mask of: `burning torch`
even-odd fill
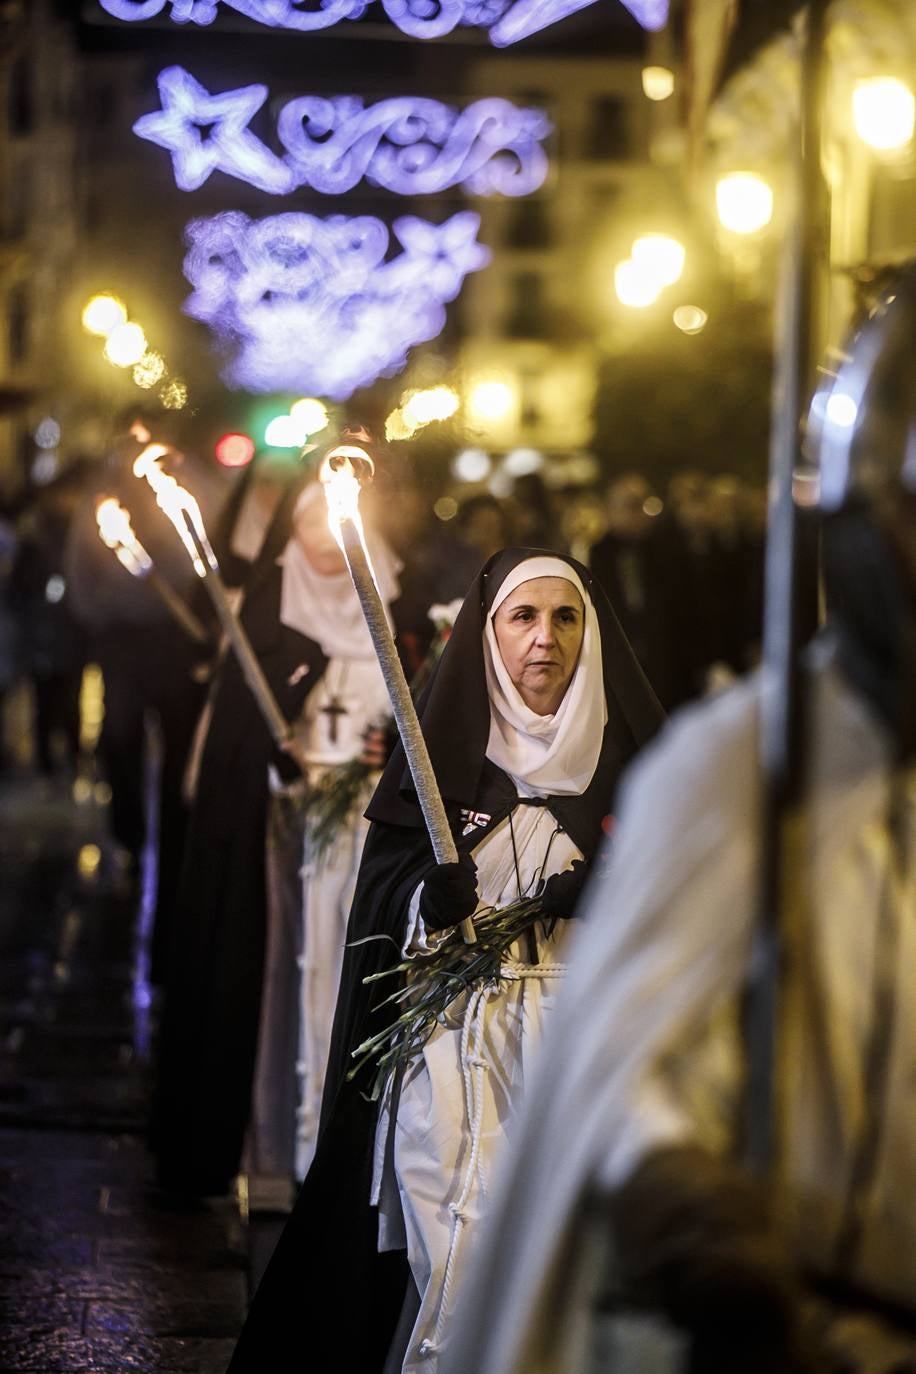
[[[377,656],[435,857],[438,864],[457,863],[458,855],[410,691],[396,650],[392,633],[376,584],[364,538],[359,509],[359,496],[362,484],[372,480],[375,468],[372,458],[361,445],[344,442],[330,450],[324,460],[319,474],[328,504],[329,524],[343,551]],[[460,924],[466,943],[477,943],[472,919],[468,918]]]
[[[254,697],[275,742],[281,746],[291,741],[292,731],[278,705],[243,627],[233,611],[221,576],[217,560],[206,533],[198,503],[193,496],[159,466],[159,462],[169,451],[166,446],[154,443],[148,445],[135,460],[133,470],[136,476],[145,478],[156,495],[158,505],[172,523],[191,559],[195,572],[202,579],[214,606],[224,632],[238,660],[245,680]]]
[[[109,497],[100,501],[96,509],[96,519],[101,539],[115,553],[118,560],[132,576],[146,581],[154,590],[176,621],[190,638],[203,645],[208,639],[206,629],[185,601],[158,573],[148,552],[134,533],[129,512],[114,498]]]

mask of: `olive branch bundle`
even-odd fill
[[[391,1008],[392,1021],[350,1052],[354,1062],[347,1076],[352,1080],[367,1064],[376,1064],[370,1099],[377,1100],[391,1072],[412,1059],[422,1048],[437,1025],[441,1022],[456,998],[488,983],[498,983],[508,950],[545,915],[539,898],[527,897],[501,908],[484,911],[473,918],[478,942],[472,945],[464,943],[458,926],[452,927],[430,951],[403,957],[397,964],[362,980],[368,985],[396,978],[401,986],[375,1006],[375,1011]],[[375,935],[353,943],[359,945],[380,939],[394,942],[389,935]]]

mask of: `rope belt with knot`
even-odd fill
[[[452,1222],[448,1254],[444,1271],[436,1322],[432,1337],[422,1341],[418,1350],[422,1357],[438,1353],[442,1331],[449,1307],[460,1240],[468,1218],[466,1210],[476,1175],[480,1176],[481,1191],[486,1195],[487,1183],[480,1161],[484,1107],[485,1076],[490,1067],[483,1054],[487,1004],[501,992],[501,983],[534,979],[542,980],[564,976],[567,967],[564,963],[527,964],[512,960],[502,964],[499,977],[473,989],[469,995],[461,1026],[460,1056],[464,1089],[465,1112],[469,1130],[471,1148],[459,1196],[449,1206]]]

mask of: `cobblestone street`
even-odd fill
[[[4,782],[0,798],[0,1303],[0,1374],[83,1374],[89,1371],[170,1371],[174,1374],[222,1374],[243,1317],[246,1295],[246,1233],[234,1204],[227,1202],[181,1207],[151,1186],[152,1166],[143,1144],[148,1095],[151,1000],[137,934],[137,895],[114,867],[105,833],[104,794],[84,779],[71,788],[24,777]]]

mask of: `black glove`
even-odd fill
[[[425,876],[419,906],[419,913],[428,930],[439,931],[458,924],[473,913],[478,903],[476,864],[470,855],[462,855],[456,863],[433,866]]]
[[[589,866],[584,859],[575,859],[571,868],[556,874],[548,878],[539,897],[546,915],[551,918],[572,918],[576,913],[576,906],[588,878]]]

